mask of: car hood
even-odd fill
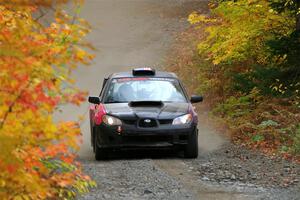
[[[164,103],[160,106],[130,106],[130,104],[126,103],[113,103],[109,104],[104,104],[107,114],[110,114],[118,117],[121,119],[130,119],[143,118],[164,119],[172,119],[178,116],[188,113],[189,103]]]

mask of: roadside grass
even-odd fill
[[[261,94],[258,89],[254,87],[250,93],[244,93],[233,89],[234,82],[232,74],[224,74],[221,66],[214,65],[203,57],[197,52],[197,44],[206,37],[204,30],[205,27],[197,29],[190,27],[178,36],[174,45],[166,60],[166,66],[167,70],[175,72],[183,81],[188,90],[189,94],[196,93],[204,95],[204,103],[196,106],[199,112],[209,112],[209,118],[208,123],[212,124],[230,137],[233,142],[240,144],[249,148],[258,149],[271,156],[281,156],[285,158],[300,162],[300,120],[299,107],[291,102],[292,100],[288,98],[279,98]]]

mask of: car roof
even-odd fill
[[[109,78],[126,78],[141,77],[145,77],[162,78],[176,78],[176,79],[178,78],[175,73],[170,72],[158,71],[155,72],[155,75],[133,75],[132,71],[128,72],[120,72],[111,74]]]

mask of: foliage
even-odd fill
[[[199,52],[207,54],[214,64],[225,63],[231,64],[234,62],[240,62],[249,61],[249,59],[254,59],[259,63],[264,63],[269,62],[269,56],[267,48],[263,42],[274,37],[273,31],[276,31],[276,34],[285,35],[290,34],[291,30],[295,23],[294,19],[287,21],[287,14],[277,15],[268,5],[268,1],[251,1],[242,0],[238,1],[228,1],[219,4],[216,8],[212,9],[213,18],[205,17],[201,15],[199,16],[195,13],[190,15],[189,20],[192,24],[196,24],[200,22],[210,23],[213,24],[206,29],[209,34],[206,40],[198,45]]]
[[[73,82],[69,75],[78,63],[87,64],[92,57],[84,49],[87,45],[82,38],[89,32],[89,28],[84,20],[77,18],[77,13],[73,16],[67,14],[62,8],[66,0],[55,1],[51,0],[38,0],[34,1],[28,0],[0,0],[0,116],[0,199],[61,199],[74,197],[76,193],[85,191],[94,183],[82,173],[79,163],[75,161],[75,153],[78,149],[80,132],[79,125],[75,122],[66,122],[54,123],[52,116],[56,108],[62,103],[68,103],[79,104],[84,98],[84,94],[72,86]],[[46,12],[54,12],[49,26],[41,21]],[[79,8],[79,1],[74,1],[75,5]]]
[[[213,114],[223,121],[230,129],[232,138],[235,142],[247,144],[252,147],[259,148],[266,152],[271,153],[285,149],[284,154],[288,156],[286,153],[298,153],[294,150],[298,148],[297,131],[297,125],[300,119],[297,110],[292,107],[288,104],[285,105],[281,100],[267,98],[260,96],[258,90],[254,89],[250,94],[230,97],[224,102],[219,103],[213,110]]]
[[[300,38],[298,30],[296,30],[296,25],[295,8],[287,6],[283,8],[279,7],[276,2],[261,0],[247,1],[249,0],[241,0],[237,1],[226,1],[222,2],[217,5],[213,4],[211,17],[200,15],[193,13],[189,16],[189,21],[193,24],[209,24],[206,30],[209,36],[198,44],[199,53],[204,55],[216,65],[223,65],[225,73],[234,76],[233,80],[236,87],[246,92],[250,92],[255,87],[259,88],[263,94],[274,94],[274,90],[271,86],[275,80],[279,80],[283,85],[289,86],[288,91],[285,96],[300,96],[294,92],[299,89],[300,70],[298,66],[298,59],[300,55]]]
[[[293,150],[295,154],[300,154],[300,124],[298,124],[295,134],[293,137],[293,143],[292,150]]]
[[[197,90],[205,96],[206,103],[212,112],[213,119],[217,120],[221,126],[228,128],[234,142],[242,143],[254,148],[258,148],[268,153],[280,153],[284,156],[299,159],[299,150],[297,126],[300,120],[299,112],[300,71],[298,60],[300,56],[299,15],[299,4],[291,0],[234,0],[220,0],[209,3],[210,13],[206,14],[191,13],[188,19],[194,29],[185,32],[178,42],[182,45],[172,56],[175,60],[171,63],[173,71],[177,71],[192,91]],[[196,52],[190,50],[194,45],[198,47]],[[195,77],[191,81],[191,70]]]

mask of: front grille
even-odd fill
[[[125,124],[132,125],[134,125],[136,122],[136,120],[122,120]]]
[[[157,127],[158,125],[156,120],[154,119],[140,119],[138,123],[139,127],[149,128],[153,127]]]
[[[159,122],[161,125],[170,124],[172,124],[173,120],[174,119],[160,119]]]
[[[172,124],[173,120],[174,119],[159,119],[158,121],[160,125],[163,125]],[[132,119],[128,120],[127,118],[126,120],[122,120],[125,124],[132,125],[136,124],[136,121],[138,120]],[[147,125],[143,127],[149,127]],[[142,128],[143,126],[144,125],[140,125]]]

